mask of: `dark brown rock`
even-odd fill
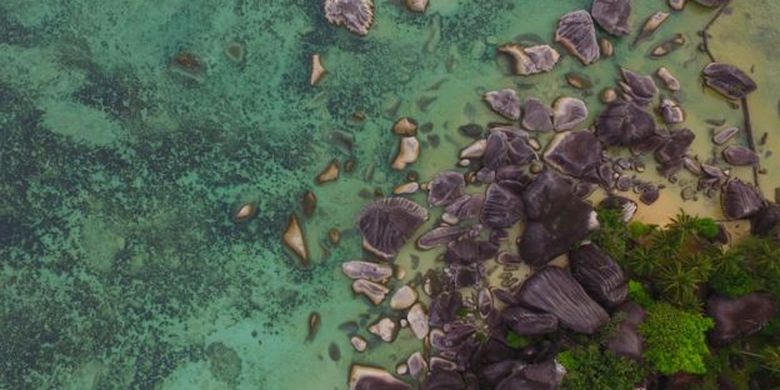
[[[774,237],[780,239],[780,205],[774,204],[766,206],[756,213],[751,222],[751,233],[758,236],[769,237]]]
[[[658,162],[662,164],[666,164],[675,161],[681,160],[685,155],[695,139],[695,134],[689,129],[686,128],[675,132],[655,151],[655,157]]]
[[[493,228],[506,228],[510,227],[519,221],[523,215],[523,203],[520,195],[506,185],[499,183],[493,183],[488,187],[482,209],[481,221],[486,226]]]
[[[725,97],[736,100],[741,99],[757,89],[757,85],[746,73],[732,65],[717,63],[711,63],[703,70],[705,83]]]
[[[635,104],[628,102],[619,101],[609,104],[606,109],[601,113],[597,121],[597,135],[602,142],[611,146],[635,146],[649,139],[655,135],[655,122],[652,116]]]
[[[513,89],[508,88],[497,91],[490,91],[484,94],[485,101],[489,104],[492,110],[508,119],[517,120],[520,118],[521,110],[520,101],[517,92]]]
[[[721,197],[721,201],[725,217],[732,219],[739,219],[748,218],[752,216],[763,207],[764,203],[763,198],[757,188],[751,185],[744,183],[737,178],[728,182],[723,190]]]
[[[506,308],[502,313],[502,319],[505,324],[517,334],[521,336],[537,336],[555,332],[558,328],[558,318],[552,314],[546,313],[538,313],[519,306]]]
[[[593,18],[604,30],[613,35],[622,36],[628,35],[631,31],[629,20],[631,13],[631,5],[630,0],[594,0],[591,9],[591,14]]]
[[[597,61],[600,56],[600,49],[596,38],[595,27],[592,19],[589,13],[584,10],[579,10],[563,15],[560,19],[556,33],[555,40],[563,45],[569,52],[577,57],[584,65],[588,65]]]
[[[518,300],[522,305],[555,315],[562,326],[579,333],[592,334],[608,323],[609,317],[602,307],[590,298],[570,273],[556,267],[546,267],[533,275],[524,282],[517,296]]]
[[[586,173],[595,169],[601,161],[602,153],[602,148],[601,144],[593,133],[586,131],[578,131],[558,135],[548,146],[544,156],[545,161],[560,172],[575,177],[583,177]]]
[[[619,312],[623,314],[625,318],[608,338],[605,344],[606,348],[617,355],[637,360],[641,360],[644,349],[644,341],[642,337],[638,332],[638,328],[644,320],[646,316],[645,310],[638,305],[632,302],[628,302],[619,307]]]
[[[722,154],[725,160],[730,164],[736,166],[748,166],[756,164],[759,162],[759,158],[757,154],[748,148],[743,146],[734,145],[730,145],[723,150]]]
[[[627,297],[628,291],[625,275],[619,265],[604,252],[592,244],[587,244],[568,252],[573,275],[594,300],[608,308],[613,308],[623,303]]]
[[[413,232],[419,228],[428,217],[427,210],[414,202],[404,198],[394,197],[379,200],[367,206],[358,217],[357,226],[359,231],[363,237],[363,246],[368,250],[384,258],[389,258],[395,255],[411,236]]]
[[[621,85],[627,98],[642,106],[648,106],[654,99],[658,92],[658,90],[652,77],[651,76],[641,75],[625,68],[621,68],[621,74],[624,81]]]
[[[762,293],[753,293],[740,298],[732,299],[717,297],[710,298],[707,303],[707,314],[715,320],[715,325],[710,334],[713,341],[720,344],[729,342],[737,338],[751,335],[757,332],[773,318],[776,312],[775,304],[771,295]]]
[[[529,98],[525,101],[524,108],[524,114],[522,122],[522,126],[529,131],[537,131],[544,132],[554,130],[552,118],[554,114],[553,110],[551,108],[535,98]]]
[[[429,188],[428,199],[430,204],[434,206],[445,206],[451,204],[460,198],[465,194],[466,181],[462,173],[451,171],[439,173],[430,183]]]
[[[584,102],[580,99],[568,97],[560,97],[554,104],[553,110],[554,114],[553,123],[556,131],[562,131],[574,129],[582,123],[588,116],[588,110]]]

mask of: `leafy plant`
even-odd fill
[[[702,374],[706,372],[705,358],[710,354],[706,342],[705,332],[712,328],[714,324],[712,320],[696,312],[685,311],[666,303],[657,303],[649,308],[647,318],[640,328],[640,332],[646,340],[647,346],[645,358],[652,363],[656,370],[665,375],[669,375],[679,372]]]
[[[557,359],[565,367],[567,371],[562,384],[562,389],[579,390],[624,390],[632,390],[641,382],[646,375],[646,370],[639,362],[617,356],[610,352],[603,350],[595,343],[579,346],[558,354]]]
[[[642,284],[642,283],[631,279],[628,283],[628,295],[630,300],[636,303],[644,308],[648,308],[655,303],[652,297],[646,289]]]
[[[591,237],[591,240],[612,257],[612,259],[620,263],[625,258],[630,238],[626,228],[626,224],[623,220],[621,211],[613,209],[600,209],[597,214],[600,227]]]
[[[744,260],[744,255],[734,250],[725,253],[716,261],[715,270],[710,281],[710,285],[716,292],[729,297],[737,297],[746,295],[761,288],[761,283],[753,277]]]

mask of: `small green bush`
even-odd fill
[[[646,377],[646,370],[639,362],[617,356],[610,352],[602,350],[596,343],[576,347],[558,354],[558,361],[565,367],[567,371],[562,384],[562,389],[575,390],[632,390]]]
[[[715,325],[712,320],[698,313],[682,310],[666,303],[658,303],[649,308],[646,321],[640,326],[640,332],[645,338],[647,345],[645,358],[652,363],[656,370],[665,375],[669,375],[679,372],[684,372],[694,374],[706,374],[705,358],[710,354],[707,346],[705,333]]]
[[[631,279],[628,283],[628,295],[630,300],[641,306],[646,309],[653,305],[654,301],[652,297],[646,289],[642,283]]]

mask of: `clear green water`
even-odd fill
[[[343,389],[351,361],[382,365],[390,370],[422,345],[405,329],[393,345],[373,341],[367,353],[354,353],[341,323],[357,321],[364,336],[366,326],[388,310],[354,298],[339,263],[361,257],[360,239],[352,227],[355,214],[368,200],[358,195],[362,189],[388,192],[406,176],[388,169],[397,141],[388,129],[399,115],[434,124],[432,133],[423,133],[422,158],[411,167],[425,180],[456,163],[457,151],[469,142],[455,130],[460,124],[498,120],[480,101],[482,91],[517,85],[522,96],[535,96],[550,102],[560,95],[583,95],[565,85],[562,75],[571,70],[583,72],[595,82],[594,92],[615,83],[618,64],[649,74],[664,64],[683,81],[682,102],[689,116],[685,124],[698,134],[694,150],[705,159],[712,151],[706,119],[723,119],[740,126],[743,114],[700,86],[699,73],[708,60],[697,48],[699,31],[714,13],[694,5],[673,16],[652,39],[632,52],[629,38],[616,41],[617,56],[585,69],[567,55],[553,73],[525,79],[509,75],[505,58],[495,59],[495,47],[524,34],[536,34],[549,43],[559,15],[590,5],[588,0],[433,0],[425,15],[410,14],[395,0],[377,0],[376,23],[365,39],[326,24],[315,0],[67,1],[4,0],[0,5],[0,366],[0,388]],[[732,9],[712,27],[712,49],[719,60],[750,69],[760,88],[749,100],[756,135],[770,133],[762,152],[780,151],[780,70],[777,66],[780,4],[769,0],[733,0]],[[313,264],[303,271],[279,241],[291,211],[301,214],[300,196],[313,188],[320,202],[314,218],[302,220]],[[640,208],[640,219],[660,223],[683,206],[692,213],[719,216],[717,200],[681,203],[678,186],[668,188],[656,208]],[[207,66],[197,81],[171,70],[171,58],[182,49],[198,55]],[[319,188],[313,178],[333,157],[342,161],[355,158],[357,170]],[[679,31],[689,39],[686,47],[661,60],[648,60],[645,51]],[[780,185],[777,154],[763,158],[762,190],[769,195]],[[244,201],[258,201],[259,217],[238,227],[230,220],[233,207]],[[309,57],[320,52],[329,73],[317,87],[309,87]],[[634,28],[655,10],[668,10],[662,0],[634,1]],[[320,312],[323,321],[315,340],[306,344],[307,318],[311,311]],[[238,64],[225,57],[225,46],[234,40],[246,46],[246,58]],[[354,147],[348,151],[331,141],[336,129],[354,135]],[[412,271],[406,252],[398,258],[411,281],[429,262]],[[339,246],[328,244],[325,232],[334,227],[344,231]],[[342,355],[335,363],[327,354],[330,343],[336,343]],[[599,108],[595,94],[585,97],[593,116]],[[356,110],[367,116],[361,124],[351,119]],[[734,174],[750,179],[749,169],[735,169]],[[424,139],[439,136],[439,147]],[[694,179],[681,174],[683,184]]]

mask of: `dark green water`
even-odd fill
[[[562,75],[574,69],[594,80],[593,92],[614,84],[619,64],[647,74],[665,64],[683,81],[682,102],[689,115],[685,125],[697,131],[696,152],[706,157],[712,151],[706,119],[723,119],[740,126],[743,114],[700,86],[699,73],[709,61],[698,49],[698,32],[714,14],[693,4],[672,16],[651,41],[629,51],[630,37],[615,41],[618,55],[586,68],[567,55],[552,73],[525,79],[510,75],[505,58],[496,59],[495,47],[524,34],[536,34],[549,44],[560,14],[590,6],[588,0],[433,0],[425,14],[411,14],[395,0],[376,0],[376,23],[365,38],[327,24],[316,0],[66,1],[3,0],[0,7],[0,388],[323,389],[345,389],[349,364],[355,360],[392,368],[422,345],[405,329],[393,345],[374,342],[367,353],[355,354],[340,324],[357,320],[362,333],[384,310],[354,298],[339,263],[362,256],[359,237],[353,227],[355,213],[369,201],[360,190],[390,192],[407,174],[388,168],[398,140],[389,130],[396,118],[406,115],[433,126],[430,133],[422,133],[422,158],[411,167],[424,181],[457,163],[457,151],[470,142],[455,130],[464,123],[499,120],[480,100],[483,91],[515,86],[523,95],[550,101],[561,95],[581,96],[597,114],[598,98],[567,87]],[[769,0],[737,0],[712,29],[712,50],[720,60],[751,70],[760,88],[749,100],[756,134],[769,133],[768,143],[761,148],[768,173],[760,178],[767,195],[780,185],[779,157],[768,152],[780,149],[780,70],[777,66],[780,6]],[[303,270],[279,242],[290,213],[301,215],[300,197],[311,188],[320,200],[314,217],[302,219],[312,265]],[[663,221],[683,206],[692,213],[719,216],[718,202],[706,199],[682,204],[678,186],[664,192],[657,207],[640,209],[639,218],[651,222]],[[334,182],[316,187],[313,177],[333,159],[357,161],[357,167]],[[689,40],[682,49],[661,60],[648,60],[646,50],[679,32]],[[171,65],[175,55],[186,51],[198,57],[203,68],[194,78]],[[635,1],[633,24],[636,29],[651,12],[669,9],[662,0]],[[248,200],[258,203],[258,217],[239,226],[230,219],[235,206]],[[329,73],[317,87],[309,86],[310,56],[319,52]],[[320,330],[313,342],[305,343],[308,314],[314,310],[322,315]],[[246,57],[237,63],[226,56],[225,47],[233,41],[244,45]],[[326,233],[331,227],[343,231],[339,246],[328,243]],[[327,351],[332,342],[340,349],[340,360],[332,361]],[[333,140],[335,132],[351,135],[351,146]],[[736,176],[751,177],[748,169],[735,169]],[[355,111],[365,114],[363,122],[353,119]]]

